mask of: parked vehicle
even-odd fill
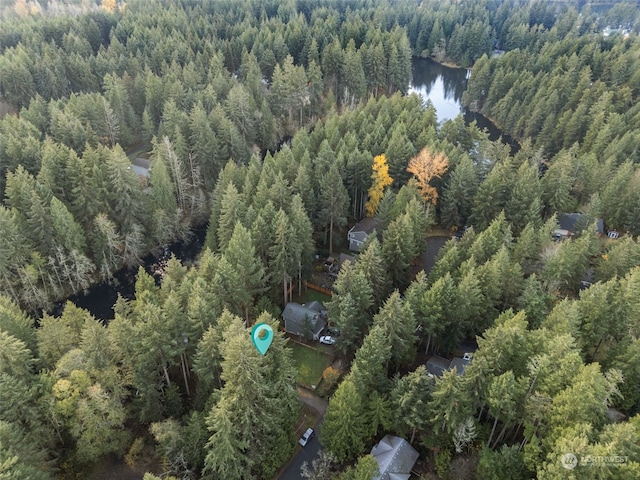
[[[326,329],[328,330],[327,331],[330,336],[332,336],[336,337],[340,336],[340,331],[338,328],[334,327],[330,327]]]
[[[330,336],[322,336],[319,338],[319,342],[323,344],[330,345],[334,345],[336,341],[336,340],[334,337]]]
[[[299,444],[304,447],[310,440],[313,436],[314,435],[314,431],[312,428],[308,428],[299,440]]]

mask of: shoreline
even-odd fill
[[[435,63],[448,68],[460,70],[471,70],[472,66],[471,68],[466,68],[458,64],[445,61],[439,61],[431,55],[427,56],[416,55],[413,57],[421,59],[428,59],[434,62]]]
[[[474,117],[479,117],[487,123],[492,125],[495,129],[499,131],[504,143],[510,145],[512,148],[512,154],[514,149],[517,151],[522,148],[521,140],[513,137],[492,118],[484,114],[483,112],[471,110],[468,105],[464,104],[461,98],[460,103],[462,109],[461,114],[464,116],[470,115]],[[455,70],[464,70],[468,71],[470,70],[456,64],[448,62],[439,62],[431,56],[422,56],[418,55],[413,57],[414,59],[427,60],[442,67]]]

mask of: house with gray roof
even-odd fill
[[[340,253],[338,260],[338,271],[341,271],[340,270],[344,264],[348,261],[349,262],[353,265],[355,264],[356,259],[354,256],[345,254],[344,253]]]
[[[465,372],[466,368],[470,363],[470,359],[457,357],[454,357],[451,361],[450,366],[449,368],[453,370],[454,368],[458,375],[463,375]]]
[[[379,470],[378,475],[374,477],[374,480],[407,480],[411,477],[411,472],[420,454],[403,438],[390,435],[385,435],[385,437],[376,445],[371,449],[371,454],[377,461]]]
[[[429,373],[435,376],[439,377],[443,375],[445,371],[449,369],[451,361],[443,357],[437,355],[433,355],[426,361],[426,368]]]
[[[451,361],[445,358],[437,355],[432,355],[427,361],[425,365],[428,373],[434,376],[440,377],[448,370],[455,370],[458,375],[463,375],[472,358],[472,353],[465,353],[462,358],[458,357],[454,357]]]
[[[284,322],[285,331],[291,334],[297,335],[315,340],[319,338],[321,333],[327,325],[327,312],[324,306],[319,301],[314,301],[304,305],[293,302],[287,304],[282,314]]]
[[[588,227],[588,217],[581,213],[562,213],[557,216],[558,223],[556,229],[554,232],[554,237],[558,240],[564,240],[580,234],[584,229]],[[602,218],[596,218],[596,236],[599,237],[604,233],[604,226]]]
[[[359,252],[362,246],[366,241],[368,237],[375,229],[377,225],[377,219],[373,217],[366,217],[354,225],[348,232],[348,236],[349,250]]]

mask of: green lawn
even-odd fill
[[[326,305],[331,299],[331,297],[324,294],[320,292],[308,288],[304,295],[296,299],[299,303],[304,304],[313,301],[318,301],[322,303],[326,306]]]
[[[332,363],[332,356],[315,350],[312,348],[290,341],[289,344],[293,352],[293,358],[298,371],[298,383],[313,390],[320,383],[324,369]]]

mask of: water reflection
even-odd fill
[[[88,310],[95,318],[107,322],[114,318],[113,307],[117,299],[118,294],[127,299],[134,299],[135,285],[138,268],[125,268],[115,273],[112,280],[95,285],[84,292],[79,293],[68,298],[72,302],[79,307]],[[177,242],[167,246],[160,256],[149,255],[143,259],[143,266],[148,273],[156,278],[158,284],[159,280],[154,274],[159,259],[166,259],[172,254],[182,262],[187,263],[194,261],[202,249],[206,236],[207,224],[194,229],[192,238],[187,242]],[[59,302],[47,313],[54,316],[61,315],[65,302]]]
[[[517,142],[497,128],[490,120],[478,113],[472,112],[462,106],[462,96],[467,86],[467,69],[452,68],[441,65],[428,58],[414,58],[412,62],[412,80],[409,91],[420,94],[425,102],[430,101],[436,109],[438,121],[442,123],[446,121],[455,119],[459,114],[463,115],[464,120],[467,125],[474,121],[481,130],[486,130],[490,140],[494,141],[502,138],[503,142],[511,145],[513,154],[519,149]]]
[[[436,109],[438,120],[442,122],[456,118],[463,110],[461,103],[462,95],[466,87],[466,70],[445,67],[427,58],[414,58],[412,65],[412,82],[410,86],[410,91],[420,94],[425,101],[430,100]]]

